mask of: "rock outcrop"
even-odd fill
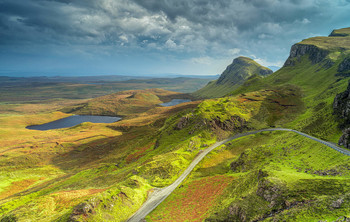
[[[331,206],[329,207],[337,209],[340,208],[344,201],[343,198],[340,198],[332,202]]]
[[[338,68],[338,72],[346,72],[350,71],[350,57],[345,58],[339,65]]]
[[[308,55],[310,60],[311,60],[312,64],[315,64],[323,61],[329,53],[329,51],[320,48],[315,45],[302,44],[298,43],[299,44],[294,44],[291,48],[290,54],[289,58],[285,62],[284,66],[293,66],[297,60],[298,62],[302,56],[307,55]]]
[[[334,100],[333,105],[334,113],[344,121],[343,126],[343,134],[340,138],[338,142],[339,145],[342,145],[347,148],[350,148],[350,126],[349,128],[350,122],[350,81],[349,84],[347,88],[344,92],[337,94]]]
[[[346,128],[348,129],[344,129],[343,132],[343,133],[338,142],[339,145],[342,145],[347,148],[350,148],[350,128]]]
[[[90,201],[81,203],[74,208],[68,220],[70,222],[74,222],[81,221],[81,218],[84,217],[86,218],[91,215],[95,213],[95,211],[96,207],[101,203],[96,198],[92,198]]]
[[[223,121],[222,121],[218,118],[215,119],[211,121],[210,121],[209,125],[210,123],[211,128],[215,129],[219,128],[226,131],[242,130],[242,129],[246,128],[247,124],[244,118],[239,117],[241,116],[235,115],[233,116],[231,116],[230,119]]]
[[[350,82],[347,88],[344,92],[337,94],[334,100],[333,105],[334,113],[340,117],[340,118],[344,119],[346,123],[349,123],[350,117]]]

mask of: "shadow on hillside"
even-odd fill
[[[285,86],[274,87],[270,89],[264,90],[261,92],[268,95],[262,100],[262,104],[257,114],[252,117],[252,119],[261,123],[266,123],[268,127],[274,127],[291,121],[300,113],[305,110],[304,104],[302,100],[302,94],[300,89],[295,86],[291,85],[283,85]]]

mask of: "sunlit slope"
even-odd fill
[[[172,99],[189,99],[193,98],[190,95],[161,89],[147,89],[145,90],[132,90],[124,91],[100,97],[91,100],[85,103],[63,109],[65,112],[83,115],[101,115],[122,116],[125,118],[134,117],[139,114],[144,113],[159,106],[160,103],[168,102]]]
[[[11,147],[16,145],[14,132],[27,133],[25,147],[7,151],[1,155],[2,178],[0,207],[1,219],[11,219],[39,221],[124,221],[138,209],[155,187],[164,187],[176,180],[197,154],[215,142],[236,133],[258,129],[282,126],[299,130],[327,140],[337,141],[340,133],[336,119],[333,115],[332,105],[335,95],[346,88],[348,79],[348,52],[346,47],[333,46],[326,41],[347,41],[346,29],[334,31],[331,37],[323,37],[321,42],[312,37],[293,46],[290,57],[283,68],[270,76],[252,75],[239,87],[231,92],[231,96],[179,105],[173,108],[156,106],[164,97],[148,92],[130,94],[118,100],[114,100],[116,94],[87,102],[78,111],[97,111],[92,114],[117,114],[115,107],[124,104],[122,111],[129,115],[121,121],[113,124],[83,124],[68,130],[56,130],[47,135],[39,134],[35,135],[24,130],[23,116],[12,123],[13,114],[2,118],[4,137],[12,138]],[[146,221],[201,221],[207,219],[211,221],[254,221],[259,220],[274,221],[315,221],[324,220],[333,221],[342,216],[349,216],[349,168],[349,158],[323,145],[289,132],[266,132],[237,140],[218,148],[206,157],[184,183],[148,217]],[[66,114],[57,113],[40,116],[32,116],[33,122],[55,119]],[[150,106],[135,116],[130,116],[132,104],[140,104]],[[39,142],[44,143],[43,147],[30,147]],[[66,142],[52,143],[58,138]],[[322,42],[333,47],[323,47]],[[16,128],[16,121],[22,124]]]
[[[305,106],[306,110],[291,123],[286,126],[294,128],[310,134],[336,142],[339,138],[341,132],[338,127],[337,120],[333,113],[332,104],[337,93],[343,92],[346,88],[350,71],[349,59],[350,55],[349,46],[350,37],[348,34],[350,29],[335,30],[330,37],[316,37],[304,40],[292,46],[290,55],[285,64],[280,70],[265,78],[261,78],[257,76],[253,76],[249,79],[239,88],[229,94],[236,95],[242,93],[284,85],[291,85],[300,88]]]
[[[185,182],[163,203],[147,217],[147,221],[186,221],[185,217],[177,216],[184,212],[194,221],[317,221],[324,220],[331,221],[342,220],[350,215],[349,204],[350,190],[346,187],[350,185],[349,158],[323,145],[291,133],[273,132],[252,136],[233,141],[209,154]],[[338,141],[340,134],[337,117],[333,115],[332,104],[337,93],[343,92],[346,88],[350,71],[349,52],[349,29],[334,30],[330,37],[317,37],[308,39],[296,44],[292,47],[290,56],[282,69],[264,79],[258,75],[251,76],[242,86],[231,92],[231,96],[213,100],[208,100],[199,105],[199,110],[206,110],[206,115],[220,119],[232,115],[229,110],[236,110],[236,113],[246,119],[248,128],[265,128],[269,126],[282,126],[299,130],[334,142]],[[266,96],[266,92],[275,92],[272,96]],[[230,105],[226,105],[226,101],[231,101]],[[202,200],[198,205],[198,197]],[[251,112],[246,112],[248,107]],[[252,104],[247,106],[247,102]]]
[[[350,179],[349,158],[334,150],[291,132],[265,132],[235,140],[216,149],[205,158],[188,178],[157,208],[148,216],[146,221],[185,221],[189,219],[193,221],[317,221],[323,220],[334,221],[343,216],[349,216]]]
[[[262,76],[267,76],[273,72],[269,69],[262,66],[253,60],[249,58],[245,57],[239,57],[234,59],[231,65],[229,65],[226,69],[221,75],[219,79],[209,82],[206,86],[199,90],[193,93],[194,96],[201,98],[210,98],[221,97],[225,95],[240,86],[246,79],[255,74]]]
[[[143,103],[145,107],[149,105],[148,109],[133,116],[129,113],[129,118],[116,123],[104,124],[84,123],[71,128],[44,131],[27,130],[26,125],[40,124],[69,116],[61,112],[50,110],[46,107],[42,109],[41,105],[32,104],[31,110],[35,110],[35,114],[26,114],[24,108],[21,112],[4,114],[0,115],[0,173],[1,177],[0,190],[0,220],[66,221],[79,210],[81,206],[86,207],[82,202],[90,198],[99,200],[105,198],[110,194],[114,199],[105,201],[120,210],[113,216],[122,222],[129,216],[142,204],[151,188],[148,181],[134,174],[134,169],[141,166],[150,157],[143,157],[148,153],[153,150],[156,143],[158,130],[163,124],[166,118],[184,110],[195,107],[198,102],[192,102],[171,107],[162,107],[153,105],[170,99],[179,94],[161,90],[151,90],[147,92],[158,92],[157,96],[144,97],[148,93],[135,93],[132,100],[148,101]],[[177,156],[168,155],[157,157],[159,163],[167,164],[163,159],[177,161]],[[160,183],[166,183],[166,179],[154,172],[151,176],[158,179]],[[172,178],[179,172],[169,171]],[[156,155],[159,151],[154,151],[152,156]],[[127,107],[132,103],[123,103]],[[115,199],[115,195],[123,200]],[[138,187],[134,186],[137,180]],[[103,101],[98,104],[103,106]]]

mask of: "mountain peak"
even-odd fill
[[[232,63],[228,66],[227,67],[218,80],[216,84],[224,84],[227,82],[234,84],[241,82],[250,77],[251,75],[256,74],[263,76],[273,73],[273,71],[266,67],[262,66],[256,62],[252,59],[247,57],[240,56],[240,57],[234,59]]]
[[[242,84],[244,83],[244,81],[253,75],[266,76],[274,72],[266,67],[262,66],[256,62],[252,59],[247,57],[240,56],[240,57],[234,59],[233,61],[225,70],[221,75],[218,80],[210,82],[208,85],[194,93],[195,96],[202,98],[220,97],[225,95],[232,91]]]

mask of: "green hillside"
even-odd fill
[[[316,37],[304,40],[292,46],[290,55],[285,63],[284,67],[273,74],[265,78],[259,78],[255,76],[249,79],[239,88],[229,94],[236,95],[252,91],[272,88],[278,86],[291,85],[300,89],[303,95],[302,100],[305,105],[305,110],[297,119],[286,125],[310,134],[336,142],[341,133],[338,127],[338,121],[334,115],[332,106],[335,96],[346,89],[350,70],[348,65],[350,53],[348,41],[350,41],[350,36],[347,34],[350,28],[332,31],[339,34],[335,36],[327,37]]]
[[[204,159],[186,181],[164,202],[147,217],[147,221],[185,221],[189,218],[200,221],[348,221],[350,217],[350,192],[348,188],[350,183],[350,158],[323,145],[289,132],[266,132],[233,141],[215,150]],[[340,123],[342,122],[334,113],[332,106],[335,96],[347,88],[350,68],[348,60],[349,56],[348,45],[350,28],[333,31],[331,37],[317,37],[304,40],[292,47],[290,56],[282,69],[264,79],[257,75],[252,76],[240,87],[232,91],[230,96],[219,99],[204,101],[199,108],[211,101],[206,110],[214,116],[221,116],[220,107],[228,107],[247,120],[249,128],[265,128],[269,126],[278,126],[296,129],[326,140],[337,142],[341,134]],[[272,96],[263,96],[267,92],[274,92]],[[224,101],[234,102],[227,106]],[[279,109],[271,104],[281,105]],[[256,105],[247,107],[248,103]]]
[[[267,76],[273,72],[269,69],[260,65],[252,59],[245,57],[239,57],[235,59],[232,62],[221,75],[219,79],[210,82],[204,87],[193,93],[194,96],[200,98],[213,98],[225,96],[228,93],[240,86],[246,79],[255,74],[262,76]]]
[[[88,101],[74,108],[83,113],[128,113],[127,118],[113,124],[99,124],[85,123],[71,128],[38,133],[26,130],[25,126],[54,120],[69,115],[53,111],[30,115],[24,113],[0,115],[0,136],[5,142],[0,148],[0,221],[126,221],[156,189],[168,186],[179,177],[199,153],[213,144],[234,134],[267,128],[280,127],[295,129],[322,139],[336,143],[342,134],[342,120],[334,114],[333,103],[335,96],[347,89],[350,73],[349,29],[334,30],[329,37],[317,37],[304,40],[292,46],[290,55],[282,68],[273,74],[266,76],[270,71],[261,67],[251,59],[240,57],[229,66],[219,79],[193,94],[198,97],[201,93],[211,97],[227,96],[183,104],[173,107],[159,107],[154,104],[179,94],[161,90],[131,91],[115,94]],[[350,158],[322,144],[291,132],[263,132],[233,140],[216,148],[201,161],[179,187],[152,212],[146,217],[147,221],[347,221],[350,216]],[[145,108],[136,115],[131,115],[134,105]],[[234,86],[234,81],[242,82]],[[212,86],[220,83],[217,89]]]

